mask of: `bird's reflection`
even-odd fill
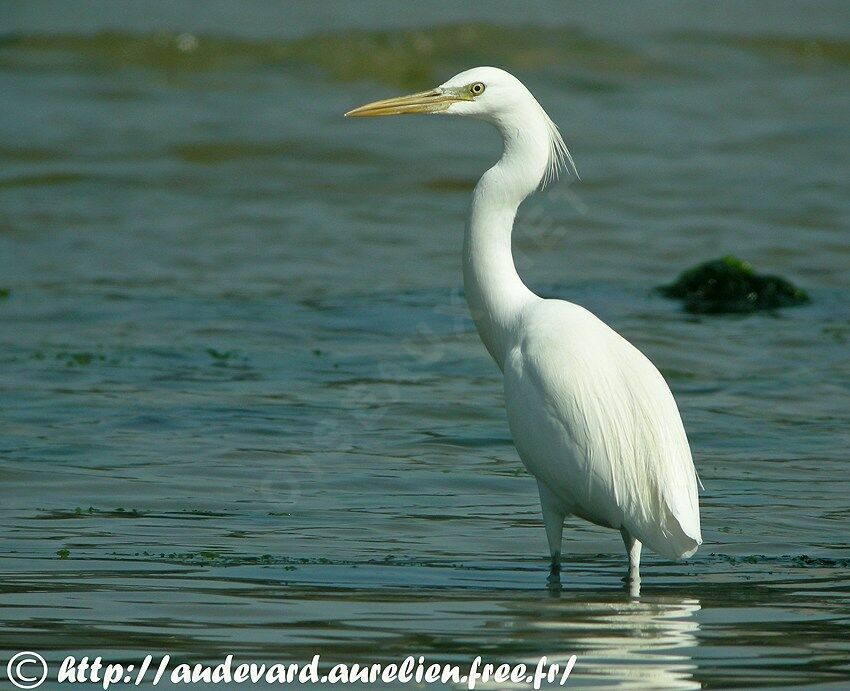
[[[559,584],[550,579],[549,588],[554,597],[536,601],[533,606],[526,600],[513,613],[517,630],[523,632],[526,644],[563,667],[574,653],[579,658],[570,678],[574,683],[622,688],[701,688],[694,676],[696,665],[691,656],[697,645],[699,600],[693,597],[679,598],[667,596],[640,597],[640,581],[627,584],[625,590],[602,593],[562,592]],[[538,657],[529,656],[525,661],[530,667],[537,664]]]
[[[546,582],[548,591],[551,595],[556,596],[562,592],[563,588],[561,580],[560,570],[553,569],[549,574]],[[636,598],[640,596],[641,584],[640,576],[635,577],[627,577],[623,578],[625,589],[628,593],[630,597]]]

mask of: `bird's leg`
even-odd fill
[[[552,553],[551,557],[550,568],[550,575],[554,577],[559,576],[561,568],[561,557],[560,550]]]
[[[560,507],[560,502],[547,486],[538,481],[542,512],[551,558],[549,581],[559,581],[561,565],[561,548],[564,514]]]
[[[639,571],[642,543],[636,539],[623,527],[620,532],[628,555],[629,563],[628,574],[626,578],[627,582],[632,583],[640,583],[640,575]]]

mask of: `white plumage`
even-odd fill
[[[697,479],[686,436],[674,398],[661,374],[640,351],[584,308],[566,301],[545,299],[531,293],[517,274],[511,252],[511,232],[518,205],[539,186],[552,180],[563,166],[576,170],[558,130],[529,91],[515,77],[497,68],[483,67],[461,73],[432,91],[368,104],[347,114],[354,116],[385,115],[419,112],[472,116],[493,123],[504,139],[504,152],[499,162],[484,174],[475,189],[464,243],[463,266],[466,297],[481,339],[503,373],[508,422],[521,460],[538,484],[554,574],[558,572],[564,516],[575,515],[596,524],[620,530],[629,556],[629,579],[638,582],[641,543],[669,559],[691,556],[701,543]]]
[[[510,428],[523,463],[545,488],[541,495],[545,515],[553,514],[557,525],[546,528],[559,532],[564,516],[573,514],[599,525],[624,530],[654,551],[672,559],[692,555],[701,542],[696,481],[687,439],[673,397],[659,372],[637,349],[582,307],[558,300],[545,300],[528,308],[520,326],[521,335],[510,348],[505,363],[505,392]]]

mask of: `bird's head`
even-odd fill
[[[370,103],[347,112],[346,117],[370,117],[392,115],[425,113],[470,116],[488,119],[500,111],[516,107],[518,100],[533,98],[521,82],[505,71],[490,67],[479,67],[460,73],[433,89],[404,96],[386,99]]]
[[[566,167],[578,177],[573,161],[556,126],[527,88],[515,77],[506,71],[492,67],[478,67],[460,73],[433,89],[408,95],[372,102],[347,112],[345,117],[370,117],[411,114],[441,114],[472,117],[490,122],[499,128],[506,140],[510,137],[522,137],[535,141],[546,148],[547,163],[543,183],[556,177],[561,167]]]

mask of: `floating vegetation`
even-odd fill
[[[146,513],[133,509],[127,509],[120,507],[113,509],[99,509],[89,506],[88,508],[76,507],[72,510],[64,509],[50,509],[42,508],[36,509],[40,512],[34,518],[45,520],[59,520],[76,519],[88,517],[103,518],[123,518],[127,519],[142,518],[146,516]]]
[[[4,300],[9,298],[11,295],[11,289],[7,288],[0,288],[0,300]]]
[[[80,352],[76,353],[63,353],[57,354],[57,359],[61,359],[65,358],[67,360],[66,365],[69,366],[86,366],[92,363],[96,359],[101,361],[105,361],[105,357],[102,355],[97,355],[86,352]]]
[[[679,32],[671,36],[692,46],[697,41],[708,42],[750,52],[764,56],[785,58],[806,64],[815,61],[828,61],[844,64],[850,63],[850,42],[842,38],[830,38],[812,35],[786,36],[775,34],[768,34],[753,36],[710,34],[691,32]]]
[[[70,550],[66,548],[62,548],[56,551],[56,553],[59,558],[64,560],[70,558]]]
[[[222,351],[212,347],[207,347],[206,352],[213,361],[213,366],[220,367],[228,367],[237,363],[243,365],[247,362],[247,358],[232,350]]]
[[[799,567],[841,568],[845,568],[850,567],[850,558],[844,559],[834,559],[819,557],[811,557],[808,555],[798,555],[791,559],[792,564]]]
[[[233,357],[236,354],[232,351],[220,351],[211,347],[206,349],[206,351],[213,359],[221,362],[225,362]]]
[[[392,554],[360,561],[331,559],[324,557],[303,557],[277,556],[270,554],[257,555],[225,553],[209,549],[187,552],[156,552],[146,551],[132,553],[133,557],[159,562],[196,566],[200,565],[214,567],[257,566],[275,567],[287,571],[294,571],[300,567],[319,566],[337,566],[351,568],[357,568],[361,566],[390,566],[424,568],[442,568],[463,569],[470,568],[459,563],[436,561],[425,561],[409,556],[397,556]],[[128,555],[113,551],[111,556],[126,559]]]
[[[187,515],[193,517],[228,517],[234,515],[234,514],[227,512],[198,509],[183,509],[178,513],[181,515]]]
[[[103,354],[86,351],[60,351],[53,356],[55,360],[63,362],[66,367],[86,367],[97,363],[113,365],[117,365],[121,362],[119,358],[110,358]],[[48,356],[43,351],[36,351],[31,355],[31,359],[38,360],[46,360]]]
[[[789,564],[796,567],[805,568],[845,568],[850,567],[850,558],[812,557],[806,554],[773,556],[761,555],[749,555],[737,556],[722,554],[710,553],[710,557],[716,560],[733,566],[747,564]]]
[[[809,301],[808,294],[779,276],[757,274],[749,264],[730,255],[703,263],[682,273],[674,283],[657,288],[664,296],[683,300],[686,312],[699,314],[746,313],[804,304]]]
[[[264,566],[277,566],[287,571],[291,571],[297,569],[297,563],[307,563],[300,560],[296,563],[294,559],[276,558],[269,554],[255,556],[251,555],[243,555],[223,554],[214,550],[201,550],[196,552],[151,553],[147,551],[133,554],[134,556],[151,558],[157,561],[163,561],[182,564],[226,567],[259,565]]]
[[[492,63],[514,65],[525,70],[560,64],[571,64],[571,86],[577,90],[606,91],[612,88],[611,82],[588,75],[597,72],[612,74],[653,74],[674,72],[673,67],[658,57],[569,26],[546,28],[531,26],[507,27],[484,23],[456,23],[406,30],[351,30],[321,33],[291,40],[248,40],[231,37],[162,31],[144,34],[104,31],[89,36],[54,33],[0,35],[0,65],[44,70],[45,60],[60,60],[88,70],[113,70],[129,67],[151,69],[171,74],[233,70],[246,71],[287,67],[296,69],[317,68],[336,80],[349,81],[368,79],[401,88],[423,87],[455,72],[458,64]]]

